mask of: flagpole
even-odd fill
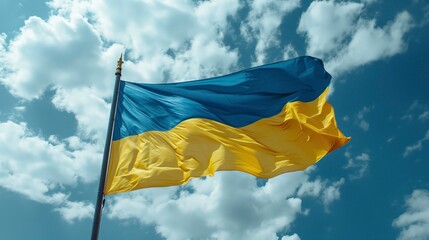
[[[121,76],[122,64],[123,63],[122,58],[122,53],[117,63],[117,66],[115,74],[116,77],[114,90],[113,97],[111,105],[110,114],[106,139],[103,157],[103,159],[100,178],[98,192],[93,221],[93,225],[92,229],[91,240],[97,240],[98,238],[101,219],[102,209],[104,205],[104,190],[107,170],[110,153],[111,144],[113,131],[113,127],[116,113],[117,100],[119,89],[119,84]]]

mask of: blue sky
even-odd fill
[[[221,75],[249,67],[304,55],[311,55],[322,59],[333,78],[329,100],[335,108],[339,128],[352,139],[349,144],[329,155],[307,171],[285,174],[267,181],[239,172],[218,172],[215,177],[193,180],[185,186],[141,190],[107,197],[99,239],[275,239],[286,240],[309,239],[429,239],[429,103],[429,2],[422,0],[398,1],[374,0],[338,1],[275,0],[149,1],[80,0],[76,1],[22,1],[2,0],[0,4],[0,163],[0,231],[1,239],[89,239],[92,219],[117,58],[125,52],[122,79],[149,83],[183,81]]]

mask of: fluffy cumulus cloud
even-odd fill
[[[327,60],[327,69],[335,75],[346,72],[371,62],[398,54],[406,49],[406,43],[405,34],[413,27],[413,21],[411,15],[405,11],[398,13],[395,18],[388,23],[384,27],[377,26],[376,19],[368,19],[363,16],[365,5],[364,3],[347,2],[338,2],[331,0],[326,1],[314,1],[302,16],[298,28],[298,32],[306,36],[308,44],[307,50],[307,54],[314,55]]]
[[[71,16],[52,15],[46,20],[36,17],[30,17],[15,38],[10,40],[7,50],[3,54],[1,65],[5,68],[0,80],[15,96],[26,100],[30,100],[41,97],[48,89],[55,91],[53,104],[60,110],[64,110],[74,114],[78,122],[78,127],[81,133],[92,140],[99,141],[103,139],[103,131],[108,124],[104,117],[108,112],[108,105],[107,100],[111,95],[113,84],[113,74],[108,74],[115,65],[115,60],[123,48],[119,45],[113,44],[108,47],[104,47],[99,34],[85,17],[76,14]]]
[[[96,27],[107,41],[120,42],[129,48],[129,57],[141,67],[139,71],[143,77],[144,81],[157,82],[166,80],[181,81],[211,76],[221,73],[225,73],[238,63],[238,52],[223,44],[223,38],[227,31],[228,23],[227,19],[238,11],[240,5],[238,0],[230,1],[225,0],[213,1],[203,1],[198,3],[171,1],[134,1],[128,4],[124,4],[116,1],[106,1],[94,0],[91,5],[89,11],[93,14]],[[127,17],[123,18],[123,12],[127,12]]]
[[[400,234],[397,239],[400,240],[423,240],[429,238],[429,191],[421,189],[417,189],[407,198],[405,203],[406,211],[393,221],[393,226],[400,229]]]
[[[292,234],[294,235],[286,236],[284,236],[280,239],[283,240],[301,240],[301,238],[296,234]]]
[[[47,88],[50,87],[55,89],[60,87],[67,89],[82,85],[97,86],[101,96],[107,96],[108,92],[112,85],[105,81],[100,80],[109,78],[104,73],[108,72],[104,65],[105,61],[103,58],[106,54],[101,47],[101,40],[91,25],[84,18],[79,17],[68,19],[58,16],[52,16],[46,21],[36,17],[31,17],[25,21],[25,25],[21,29],[19,35],[10,42],[7,53],[5,54],[3,63],[8,72],[1,80],[10,90],[16,96],[29,100],[40,97]]]
[[[247,41],[252,42],[256,42],[254,64],[258,65],[266,63],[267,50],[274,47],[278,46],[280,42],[280,33],[278,30],[284,16],[300,6],[300,0],[281,1],[271,0],[254,0],[250,2],[250,11],[245,22],[241,27],[241,32]]]
[[[61,215],[67,222],[72,223],[76,220],[81,220],[86,218],[90,218],[93,216],[94,208],[93,204],[88,203],[84,202],[79,202],[65,201],[62,205],[62,206],[55,208],[55,211],[59,212]]]
[[[340,188],[345,182],[344,178],[334,182],[331,182],[327,180],[322,180],[319,178],[313,181],[303,181],[296,194],[301,197],[306,196],[314,197],[319,199],[323,204],[325,208],[325,211],[329,212],[329,205],[336,200],[340,199],[341,194],[340,193]]]
[[[107,123],[110,106],[103,98],[97,96],[96,89],[89,87],[78,87],[66,90],[64,89],[58,89],[52,101],[57,108],[74,114],[78,124],[78,133],[81,138],[86,139],[97,140],[98,143],[102,143],[102,141],[105,137],[105,133],[108,122]]]
[[[61,190],[65,187],[73,187],[80,183],[85,183],[93,181],[97,178],[95,173],[99,166],[100,153],[95,146],[87,146],[87,143],[80,142],[78,138],[72,137],[60,142],[54,137],[47,140],[41,137],[31,133],[25,124],[8,121],[0,123],[0,186],[9,190],[17,192],[37,202],[51,204],[61,209],[65,213],[68,208],[79,206],[85,206],[86,214],[83,210],[77,215],[68,215],[67,219],[70,221],[80,217],[91,213],[92,205],[84,202],[71,202],[67,193]]]
[[[311,180],[309,175],[310,171],[285,174],[267,181],[265,185],[259,187],[255,178],[247,174],[234,172],[218,172],[216,176],[203,179],[193,179],[186,187],[178,188],[148,189],[118,196],[109,199],[107,208],[109,217],[124,220],[136,219],[144,224],[155,224],[157,231],[166,238],[175,240],[188,239],[278,239],[278,232],[289,232],[292,223],[299,215],[305,213],[302,209],[303,205],[301,197],[306,196],[323,199],[323,204],[329,205],[334,200],[339,199],[339,189],[344,180],[334,182],[315,180]],[[299,235],[293,234],[284,236],[283,239],[299,239]]]
[[[298,28],[298,32],[306,34],[308,43],[307,52],[311,55],[319,56],[323,58],[335,54],[335,50],[340,46],[343,45],[347,37],[351,34],[354,29],[349,26],[353,26],[363,9],[364,5],[359,3],[347,2],[337,3],[333,1],[318,1],[312,3],[307,10],[302,16]]]

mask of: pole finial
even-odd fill
[[[117,62],[117,66],[115,75],[121,75],[122,67],[122,62],[123,64],[122,57],[122,52],[119,59]]]

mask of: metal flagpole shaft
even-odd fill
[[[115,73],[116,77],[114,91],[111,107],[107,133],[104,151],[100,178],[97,199],[94,215],[92,231],[91,240],[96,240],[98,239],[100,224],[101,220],[102,208],[104,204],[104,189],[105,185],[106,175],[110,153],[111,143],[112,139],[113,129],[114,120],[116,112],[117,100],[119,89],[119,84],[121,76],[122,64],[123,63],[122,58],[122,53],[117,63],[117,67]]]

